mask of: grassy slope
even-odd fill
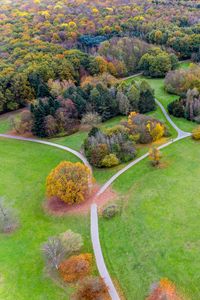
[[[89,224],[89,217],[68,217],[58,218],[46,216],[42,208],[42,203],[44,199],[45,191],[45,180],[48,173],[54,167],[62,160],[66,159],[72,161],[77,161],[75,157],[66,152],[45,146],[36,144],[0,139],[0,176],[1,180],[0,189],[0,195],[6,197],[6,201],[13,204],[19,213],[21,226],[15,233],[9,236],[0,235],[0,268],[1,272],[0,283],[0,299],[9,300],[17,299],[22,300],[42,300],[69,299],[69,295],[71,290],[69,287],[64,290],[58,287],[49,279],[45,275],[43,271],[44,264],[40,249],[41,245],[48,237],[65,231],[71,229],[82,234],[85,242],[84,251],[91,251]]]
[[[171,280],[175,282],[180,291],[190,299],[194,300],[199,299],[199,280],[200,256],[199,252],[200,240],[200,231],[199,212],[200,204],[199,200],[200,188],[198,181],[200,176],[200,144],[189,139],[186,139],[176,143],[163,150],[164,160],[168,165],[165,169],[155,169],[150,166],[148,160],[143,161],[127,172],[123,175],[115,182],[114,187],[119,193],[122,204],[122,212],[120,216],[108,221],[101,219],[100,225],[101,231],[100,235],[106,261],[112,276],[117,278],[121,285],[128,300],[136,299],[143,300],[148,292],[150,285],[163,277],[167,277]]]

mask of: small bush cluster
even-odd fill
[[[178,294],[175,286],[172,282],[165,278],[162,278],[158,283],[154,284],[151,288],[150,295],[146,300],[158,300],[162,299],[173,300],[180,300],[182,299]]]
[[[84,253],[86,254],[75,255],[63,261],[62,262],[59,266],[59,272],[64,281],[68,283],[76,282],[81,279],[85,277],[90,274],[92,266],[92,255],[87,253]]]
[[[46,243],[42,246],[42,250],[46,261],[48,266],[54,268],[58,269],[59,265],[62,261],[63,259],[68,257],[73,254],[78,253],[80,252],[83,245],[83,241],[81,235],[70,230],[67,231],[59,235],[54,237],[50,237]]]
[[[107,205],[102,211],[102,214],[104,218],[109,219],[113,218],[116,214],[118,214],[120,210],[118,205],[116,204],[111,204]]]
[[[90,132],[87,138],[84,143],[84,147],[85,153],[88,159],[91,164],[97,167],[110,167],[115,166],[122,162],[126,162],[134,158],[136,154],[135,146],[133,141],[128,133],[127,129],[120,125],[121,126],[116,126],[110,129],[103,131],[97,128],[93,128]]]
[[[92,254],[88,253],[80,253],[83,245],[83,241],[81,235],[70,230],[53,237],[50,237],[47,242],[42,245],[42,250],[48,269],[52,271],[56,271],[59,275],[62,280],[67,283],[78,283],[78,288],[77,292],[73,295],[72,299],[77,300],[93,300],[95,299],[110,300],[108,289],[102,278],[98,277],[91,277],[93,259]]]
[[[89,277],[82,281],[78,290],[75,294],[73,298],[73,300],[95,300],[99,299],[106,300],[110,300],[110,297],[108,292],[108,288],[105,283],[103,279],[99,277]]]
[[[46,185],[47,194],[48,198],[55,197],[64,202],[71,205],[83,202],[89,194],[90,190],[90,183],[92,179],[90,169],[86,166],[81,163],[74,163],[63,161],[54,169],[50,173],[47,178]]]
[[[132,136],[134,140],[138,143],[146,144],[151,143],[159,139],[167,134],[167,130],[164,124],[158,120],[148,116],[136,113],[137,112],[131,112],[128,118],[128,122],[123,122],[123,125],[127,128],[129,132]]]

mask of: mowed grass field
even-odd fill
[[[186,299],[196,300],[200,298],[199,279],[200,257],[200,221],[199,217],[200,203],[200,187],[199,183],[200,173],[200,143],[188,138],[171,145],[162,151],[165,168],[157,169],[151,167],[147,158],[118,178],[113,187],[119,194],[119,202],[121,206],[121,214],[110,220],[106,221],[102,218],[100,222],[100,237],[106,262],[112,277],[118,281],[123,290],[127,300],[144,300],[152,284],[166,277],[176,284],[177,288]]]
[[[53,300],[57,299],[64,300],[68,299],[73,289],[68,286],[62,288],[54,282],[45,274],[44,267],[45,266],[41,251],[41,246],[49,237],[63,232],[70,229],[83,235],[84,241],[84,252],[91,252],[92,248],[90,240],[89,216],[79,216],[53,217],[46,215],[42,207],[45,196],[45,183],[46,177],[52,168],[56,166],[61,160],[78,161],[74,156],[64,151],[46,146],[25,142],[16,141],[0,138],[0,196],[5,197],[5,202],[14,207],[17,211],[19,215],[20,227],[15,233],[8,235],[0,235],[0,300],[28,300]]]

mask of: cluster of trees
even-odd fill
[[[149,112],[155,109],[154,93],[149,84],[145,81],[138,83],[133,81],[128,84],[124,82],[120,83],[112,76],[104,72],[102,75],[95,77],[85,77],[80,86],[76,86],[72,81],[49,80],[43,91],[43,98],[34,101],[30,106],[30,111],[26,110],[21,114],[21,118],[14,121],[14,127],[17,132],[23,134],[26,132],[31,132],[35,135],[41,137],[51,137],[60,134],[70,134],[78,130],[81,121],[82,125],[96,126],[100,121],[105,121],[117,115],[128,115],[130,111],[135,111],[143,113]]]
[[[19,45],[13,51],[1,66],[1,60],[0,63],[0,113],[16,109],[24,106],[36,99],[49,96],[49,89],[48,82],[56,81],[58,80],[62,82],[70,81],[79,84],[82,76],[86,74],[89,75],[98,74],[99,70],[98,63],[95,58],[78,50],[66,50],[59,46],[58,48],[55,46],[40,43],[35,46],[33,41],[33,45],[27,45],[23,52]]]
[[[78,112],[74,103],[69,99],[65,99],[61,97],[54,98],[50,96],[39,100],[35,104],[31,104],[29,118],[31,127],[27,128],[35,135],[41,137],[49,137],[57,135],[58,133],[62,134],[70,134],[74,132],[78,129],[79,124],[78,117]],[[20,122],[20,126],[24,127],[23,126],[24,121],[23,116],[24,113],[22,113],[22,117]]]
[[[160,49],[160,48],[155,47],[150,49],[147,53],[142,56],[139,63],[139,68],[144,71],[144,75],[150,76],[153,77],[164,77],[168,71],[173,70],[177,67],[178,63],[178,60],[175,54],[168,54],[168,53]]]
[[[106,285],[103,280],[99,277],[91,276],[93,267],[93,259],[92,254],[88,253],[81,253],[83,246],[83,240],[80,234],[74,232],[69,230],[56,236],[50,237],[42,246],[42,250],[48,270],[49,272],[56,271],[61,279],[66,283],[75,284],[78,288],[73,297],[74,300],[92,299],[91,300],[99,298],[108,299],[108,289]]]
[[[129,116],[128,117],[128,121],[126,122],[122,122],[123,126],[127,128],[129,133],[136,142],[136,143],[147,144],[151,143],[169,134],[164,124],[158,120],[149,116],[148,116],[134,112],[131,112]]]
[[[183,98],[181,98],[172,102],[168,105],[168,112],[176,117],[182,117],[195,122],[200,123],[200,92],[195,88],[188,90],[186,96]]]
[[[122,162],[126,162],[134,158],[136,154],[136,151],[134,143],[126,128],[122,126],[115,126],[115,127],[102,131],[99,129],[94,127],[89,133],[87,138],[84,143],[84,148],[85,154],[91,164],[96,167],[110,167],[115,166]]]
[[[134,111],[142,113],[146,113],[152,111],[156,109],[156,106],[154,96],[154,91],[148,83],[147,81],[135,82],[137,81],[132,80],[132,82],[128,83],[124,82],[119,85],[118,90],[117,97],[117,101],[119,104],[119,110],[120,114],[124,115],[128,115],[130,111]]]
[[[103,131],[98,128],[94,127],[92,129],[89,133],[84,143],[84,148],[85,154],[91,164],[96,167],[110,167],[115,166],[123,162],[131,161],[136,155],[136,148],[135,143],[149,144],[163,137],[168,135],[167,129],[163,123],[153,118],[135,112],[131,112],[128,117],[128,121],[123,121],[121,125],[118,125],[108,129],[103,130]],[[152,152],[152,158],[156,153]],[[157,158],[152,160],[157,161]]]
[[[147,43],[138,39],[129,37],[122,38],[112,38],[111,40],[103,42],[100,46],[98,52],[104,59],[104,63],[102,62],[105,67],[105,71],[109,72],[113,75],[117,77],[121,77],[129,75],[134,73],[139,70],[143,70],[145,75],[156,77],[163,77],[167,72],[176,68],[178,61],[176,55],[172,53],[168,53],[160,48]]]
[[[104,65],[107,65],[107,69],[113,75],[117,77],[124,77],[137,72],[139,69],[139,63],[142,56],[147,53],[152,46],[145,42],[138,39],[129,37],[117,38],[115,37],[100,44],[98,51],[98,54],[103,57],[105,61]]]
[[[176,94],[180,96],[185,96],[188,90],[190,89],[197,88],[200,92],[200,66],[196,64],[193,64],[195,65],[191,65],[188,69],[179,69],[168,73],[165,78],[165,88],[169,93]]]
[[[169,113],[177,117],[181,117],[200,123],[200,67],[197,65],[192,65],[189,69],[183,70],[177,70],[168,73],[165,79],[165,87],[168,92],[176,94],[180,96],[179,99],[172,102],[168,105],[168,109]]]

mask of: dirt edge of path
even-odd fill
[[[117,194],[109,187],[104,193],[97,197],[96,195],[100,187],[96,184],[94,188],[90,197],[84,202],[80,204],[72,205],[68,205],[61,201],[55,197],[50,199],[46,199],[43,205],[43,207],[46,213],[50,215],[61,217],[67,215],[72,215],[77,214],[77,215],[81,214],[85,214],[89,213],[91,205],[95,202],[97,204],[98,208],[102,208],[105,204],[117,198]]]

